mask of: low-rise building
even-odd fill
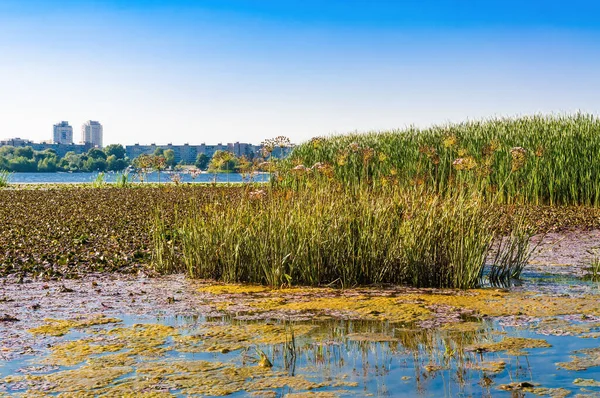
[[[251,144],[235,142],[237,143],[209,145],[203,143],[199,145],[192,145],[188,144],[178,145],[169,144],[163,145],[157,145],[153,143],[149,145],[142,145],[138,144],[126,146],[126,154],[130,159],[134,159],[143,154],[150,155],[154,154],[157,149],[167,150],[171,149],[174,153],[176,163],[194,164],[199,154],[203,154],[210,158],[219,150],[232,152],[236,156],[246,156],[250,158],[254,156],[257,152],[258,147]]]
[[[23,139],[16,137],[17,138],[13,138],[2,140],[0,140],[0,146],[7,146],[20,147],[30,145],[34,143],[31,140]]]

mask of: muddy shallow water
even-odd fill
[[[208,396],[228,394],[235,396],[528,396],[600,396],[600,292],[598,284],[580,279],[600,238],[598,231],[547,234],[523,276],[523,280],[507,289],[492,288],[467,291],[389,287],[350,289],[290,289],[274,290],[258,286],[217,285],[176,276],[153,278],[113,275],[90,275],[81,280],[17,282],[10,278],[0,279],[0,395],[49,396]]]

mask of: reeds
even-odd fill
[[[10,172],[4,170],[0,170],[0,188],[3,188],[9,186],[9,182],[11,174]]]
[[[472,288],[481,285],[487,257],[493,245],[495,250],[487,277],[492,284],[504,284],[520,275],[531,254],[529,243],[533,231],[521,216],[514,217],[501,227],[499,204],[580,204],[598,206],[600,199],[600,163],[594,160],[600,150],[600,121],[593,116],[579,114],[571,116],[540,116],[472,122],[428,129],[316,138],[296,148],[287,161],[267,163],[273,177],[268,187],[250,192],[232,202],[213,202],[176,220],[173,225],[158,224],[157,230],[170,240],[173,249],[163,243],[155,245],[155,259],[169,258],[155,267],[185,272],[192,277],[209,278],[230,282],[252,282],[276,286],[297,284],[306,285],[338,284],[344,286],[384,283],[405,283],[420,287]]]
[[[499,203],[565,204],[598,206],[600,202],[600,164],[597,160],[600,149],[600,120],[593,115],[576,114],[565,116],[536,116],[513,119],[503,118],[434,127],[423,130],[412,128],[397,131],[344,135],[327,138],[317,138],[295,148],[289,160],[291,166],[298,164],[311,165],[319,162],[331,165],[337,178],[348,184],[389,181],[409,189],[416,185],[423,185],[437,193],[445,195],[458,187],[479,192]]]
[[[245,196],[226,201],[215,200],[177,217],[172,225],[166,225],[158,215],[154,225],[154,265],[159,271],[184,272],[195,278],[213,279],[229,282],[246,282],[266,284],[271,286],[332,284],[347,286],[387,283],[407,283],[413,286],[471,288],[481,285],[486,256],[497,233],[497,217],[490,207],[480,200],[462,195],[450,199],[418,192],[395,189],[374,191],[370,189],[348,191],[343,185],[314,184],[311,189],[262,191],[248,191]]]

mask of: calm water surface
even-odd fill
[[[598,320],[563,317],[573,324],[590,326],[586,336],[539,329],[534,324],[518,324],[506,319],[472,320],[468,329],[438,328],[425,329],[383,322],[338,320],[291,322],[285,326],[289,332],[309,326],[310,332],[293,337],[294,345],[270,342],[269,327],[282,327],[281,321],[246,322],[225,317],[173,316],[165,312],[164,316],[145,316],[122,314],[120,324],[96,326],[82,331],[72,331],[54,342],[74,340],[96,344],[105,344],[117,336],[134,344],[145,339],[154,352],[129,357],[126,372],[102,387],[107,395],[121,385],[139,385],[151,379],[154,387],[147,392],[187,396],[186,387],[178,388],[172,385],[186,386],[190,384],[211,390],[214,385],[227,387],[244,369],[257,374],[256,380],[265,382],[269,396],[283,397],[290,393],[307,392],[333,393],[343,397],[381,396],[390,397],[520,397],[536,396],[526,391],[504,391],[499,386],[511,383],[522,383],[552,390],[537,390],[536,395],[559,396],[566,394],[586,396],[600,396],[600,385],[583,386],[573,383],[578,379],[600,379],[599,343],[596,337],[600,328]],[[77,373],[90,359],[114,356],[114,352],[84,355],[78,364],[71,366],[44,367],[44,355],[31,355],[10,361],[0,361],[0,394],[29,394],[49,389],[71,377],[89,377],[93,383],[103,383],[88,374]],[[510,337],[542,339],[552,346],[511,351],[489,352],[473,349],[477,344],[501,341]],[[177,335],[152,344],[152,335],[139,331],[148,325],[168,325],[175,329]],[[590,368],[576,371],[563,369],[556,364],[587,355],[577,350],[592,349]],[[264,341],[255,343],[245,350],[237,346],[236,336],[242,345],[258,336],[235,335],[249,325],[264,325]],[[274,366],[266,371],[250,360],[260,349]],[[217,370],[188,370],[202,361],[213,363]],[[501,370],[488,370],[491,363],[505,363]],[[299,378],[314,385],[310,387],[290,381]],[[230,396],[249,396],[249,392],[236,390]],[[135,335],[119,334],[118,330],[138,330]],[[136,346],[128,346],[116,354],[130,352]],[[256,379],[252,373],[246,380],[251,385]],[[29,374],[32,379],[10,379]],[[588,289],[597,290],[597,286],[585,284]],[[114,369],[122,369],[122,365],[113,365]],[[531,279],[527,283],[540,283]]]
[[[98,172],[87,173],[68,173],[58,172],[56,173],[12,173],[10,177],[10,183],[17,183],[89,183],[95,181],[98,177]],[[239,183],[245,181],[242,175],[238,173],[201,174],[194,179],[187,173],[177,173],[181,178],[183,182],[209,183],[215,181],[219,183]],[[108,172],[103,175],[106,182],[114,182],[121,175],[118,173],[112,173]],[[154,172],[147,175],[146,182],[159,182],[159,177],[158,173]],[[170,182],[173,174],[164,172],[160,173],[160,182]],[[254,178],[254,181],[263,182],[269,178],[266,174],[260,174]],[[135,182],[139,182],[139,178],[132,172],[128,177]]]

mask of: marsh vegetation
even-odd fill
[[[231,202],[195,207],[196,211],[175,218],[172,225],[165,224],[157,213],[154,231],[154,265],[162,272],[187,272],[189,276],[235,282],[254,282],[277,286],[297,284],[319,285],[337,283],[342,286],[379,283],[404,283],[417,286],[471,288],[482,285],[487,255],[494,246],[494,256],[487,275],[490,282],[500,284],[519,276],[530,255],[529,240],[536,229],[520,211],[513,211],[509,218],[497,210],[503,206],[576,205],[596,206],[600,197],[600,171],[596,162],[589,163],[600,151],[600,122],[592,116],[576,115],[567,117],[536,117],[473,122],[429,129],[317,138],[296,148],[287,160],[277,162],[268,158],[264,165],[273,175],[271,186],[249,192]]]

